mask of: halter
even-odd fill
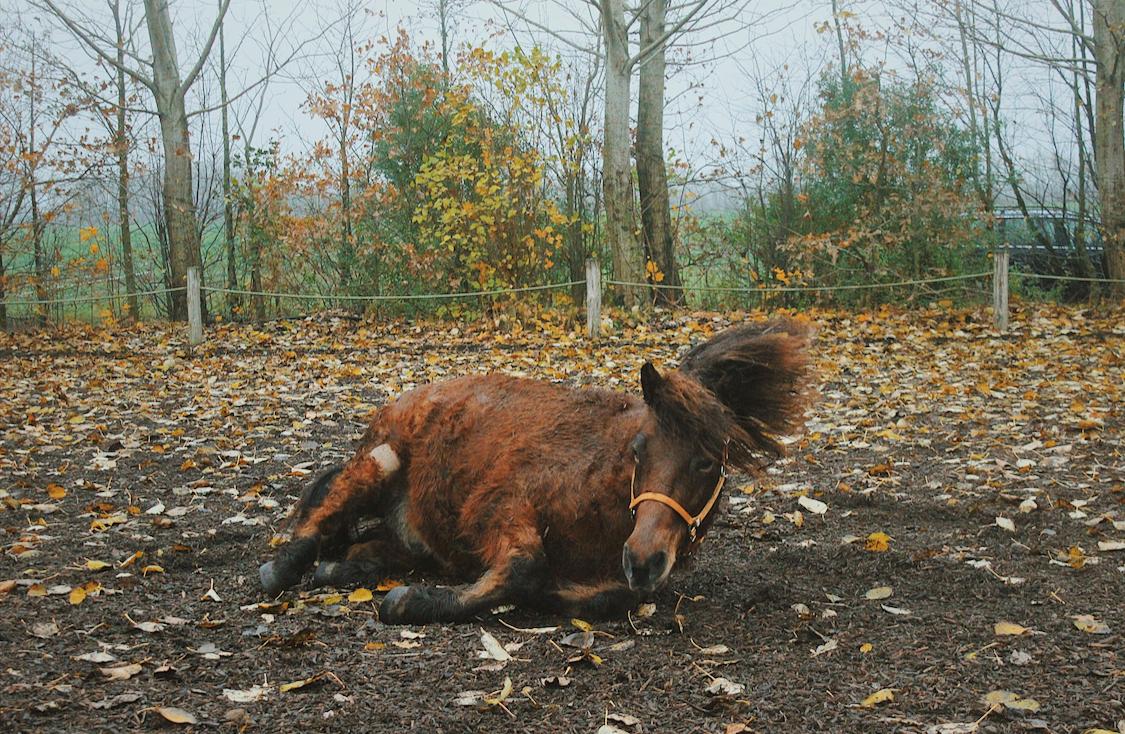
[[[639,495],[635,495],[635,483],[636,469],[639,462],[635,462],[631,478],[630,494],[631,498],[629,508],[635,518],[637,504],[647,500],[655,501],[667,506],[677,513],[688,526],[688,535],[689,543],[694,544],[701,539],[698,532],[703,522],[712,510],[718,499],[727,477],[726,463],[727,457],[727,444],[724,449],[719,479],[708,501],[699,513],[694,516],[690,514],[674,499],[670,495],[654,492],[645,492]]]

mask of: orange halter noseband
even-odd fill
[[[646,500],[656,501],[667,506],[677,513],[688,526],[688,538],[690,543],[694,544],[700,540],[698,532],[703,522],[713,509],[719,497],[727,476],[726,465],[728,447],[724,444],[724,452],[721,465],[719,479],[708,501],[699,513],[693,516],[679,503],[669,495],[655,492],[645,492],[639,495],[635,495],[635,480],[637,461],[634,465],[631,480],[630,493],[631,499],[629,507],[635,517],[637,505]]]

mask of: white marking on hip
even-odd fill
[[[401,463],[399,458],[389,444],[383,443],[372,449],[369,453],[369,457],[377,463],[381,470],[384,477],[388,477],[396,472],[400,468]]]

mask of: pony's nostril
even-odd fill
[[[658,551],[650,558],[647,564],[650,576],[656,578],[662,575],[667,559],[667,555],[665,551]]]

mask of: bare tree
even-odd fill
[[[170,14],[169,0],[144,0],[145,16],[152,56],[147,62],[134,56],[129,64],[106,50],[117,45],[72,9],[63,8],[53,0],[43,0],[44,6],[80,41],[100,59],[147,88],[153,95],[161,130],[164,175],[163,186],[164,211],[169,247],[170,284],[174,288],[185,288],[188,267],[201,267],[202,261],[192,186],[192,160],[186,96],[200,74],[216,40],[231,0],[223,0],[206,38],[187,73],[182,75]],[[174,292],[171,299],[173,320],[187,320],[186,291]]]

